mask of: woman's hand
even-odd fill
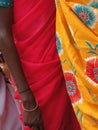
[[[24,110],[23,111],[24,124],[29,127],[33,129],[31,130],[44,130],[43,123],[41,115],[41,110],[40,112],[39,106],[35,111],[29,112],[28,112]]]
[[[23,100],[23,112],[24,124],[29,127],[33,129],[31,130],[44,130],[42,118],[40,109],[38,105],[35,101],[35,100],[32,95],[32,93],[33,92],[30,91],[26,92],[22,94],[21,95],[21,96]]]

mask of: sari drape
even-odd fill
[[[66,87],[75,112],[78,120],[81,126],[81,130],[97,130],[98,128],[98,1],[96,0],[57,0],[57,22],[56,26],[57,32],[56,38],[57,36],[57,45],[58,51],[61,61],[65,79],[66,81]]]
[[[70,130],[74,129],[75,130],[79,130],[80,128],[78,124],[71,105],[70,101],[66,92],[65,85],[64,76],[63,76],[61,67],[58,55],[56,48],[55,27],[55,14],[56,16],[55,8],[55,4],[53,0],[14,0],[14,22],[13,29],[15,44],[17,48],[22,66],[27,80],[30,87],[33,92],[36,99],[37,100],[41,110],[44,123],[45,130]],[[20,100],[20,97],[17,91],[15,97],[15,98]],[[23,129],[26,130],[31,130],[31,129],[27,127],[23,125]],[[23,119],[22,116],[22,112],[19,118]],[[20,106],[21,108],[21,104],[20,102]]]

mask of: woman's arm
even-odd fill
[[[13,17],[13,13],[12,8],[2,8],[1,6],[0,11],[0,49],[4,57],[5,61],[6,62],[11,73],[16,83],[18,91],[20,92],[25,90],[29,88],[28,84],[24,75],[20,62],[18,54],[13,40],[12,29]],[[26,94],[25,97],[22,93],[21,96],[22,100],[29,100],[25,98],[30,98],[28,97],[29,95],[30,94]],[[31,94],[32,95],[32,99],[34,99],[33,95]]]
[[[29,86],[24,75],[19,58],[14,42],[12,32],[13,15],[13,11],[12,8],[6,8],[0,7],[0,49],[3,54],[5,61],[6,62],[11,73],[15,81],[18,91],[21,92],[28,89],[29,87]],[[38,109],[35,109],[37,104],[36,105],[35,99],[31,91],[30,90],[22,93],[20,93],[20,94],[24,107],[29,110],[31,109],[34,111],[27,111],[23,110],[23,113],[25,125],[32,127],[33,127],[34,130],[44,130],[39,107],[36,108]]]

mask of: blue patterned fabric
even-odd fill
[[[13,0],[0,0],[0,6],[4,7],[8,7],[9,8],[13,6]]]

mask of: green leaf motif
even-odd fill
[[[78,117],[80,113],[80,109],[78,109],[76,113],[77,118]]]
[[[66,60],[62,61],[61,60],[61,64],[64,64],[68,61]]]
[[[81,114],[80,119],[82,123],[84,116],[84,114]]]
[[[88,48],[95,49],[92,44],[88,41],[86,41],[86,44],[90,47]]]
[[[98,55],[95,51],[91,50],[86,53]]]
[[[76,75],[76,71],[71,61],[70,64],[72,66],[70,66],[74,74],[75,75]]]
[[[96,44],[95,49],[95,51],[98,47],[98,44]]]
[[[84,118],[84,114],[82,113],[81,113],[80,109],[77,109],[76,114],[77,117],[79,117],[81,122],[82,122]]]

